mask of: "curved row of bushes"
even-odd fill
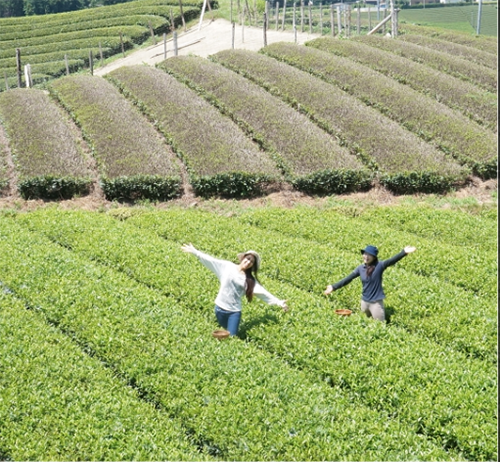
[[[43,236],[30,232],[11,219],[0,222],[0,233],[12,237],[0,240],[1,251],[10,255],[9,263],[0,260],[2,280],[18,297],[44,314],[47,320],[69,335],[80,346],[137,389],[143,398],[164,412],[185,429],[202,454],[222,460],[341,460],[349,458],[363,460],[407,460],[412,457],[421,460],[452,460],[463,459],[456,449],[444,449],[432,439],[415,431],[415,425],[352,400],[344,390],[315,379],[311,373],[299,370],[254,343],[228,340],[222,345],[210,336],[215,324],[199,308],[206,309],[208,301],[205,288],[199,282],[190,287],[183,299],[162,295],[160,290],[135,281],[122,272],[53,243]],[[150,256],[159,256],[171,263],[178,261],[177,269],[198,266],[197,272],[177,271],[171,275],[183,275],[183,281],[176,289],[187,288],[203,270],[198,263],[181,252],[178,243],[155,250]],[[121,232],[120,247],[133,251],[138,249],[129,246],[124,239],[132,231],[140,238],[135,227]],[[161,280],[162,288],[174,289],[171,278]],[[81,227],[80,234],[87,242],[96,240]],[[109,234],[114,246],[120,232],[119,228]],[[366,433],[376,436],[376,444],[366,437]],[[156,433],[151,438],[164,439],[163,433]]]
[[[0,457],[4,460],[172,460],[206,460],[189,439],[182,427],[161,411],[144,402],[128,384],[116,377],[99,360],[87,354],[67,335],[48,323],[40,310],[27,306],[0,282],[0,361],[2,398],[0,402]],[[160,433],[162,438],[155,438]]]
[[[489,52],[474,49],[466,45],[458,44],[437,38],[423,36],[416,34],[402,34],[399,38],[405,42],[409,42],[434,50],[446,53],[450,55],[459,57],[477,64],[483,66],[496,70],[498,69],[497,55]]]
[[[76,124],[81,128],[84,137],[92,149],[94,157],[97,161],[103,190],[108,199],[131,200],[144,197],[157,200],[166,200],[180,195],[181,179],[179,167],[172,152],[163,139],[132,104],[123,97],[116,88],[104,79],[83,75],[77,75],[63,78],[55,81],[49,86],[51,93],[66,109],[72,116]],[[144,194],[149,189],[150,194]]]
[[[51,211],[20,217],[22,225],[43,234],[76,254],[121,271],[139,282],[177,299],[185,310],[208,321],[213,318],[211,296],[215,296],[214,277],[195,260],[181,255],[180,244],[187,241],[197,242],[198,248],[231,260],[240,246],[258,247],[265,259],[264,285],[276,294],[287,293],[292,312],[270,322],[247,324],[245,334],[250,343],[304,371],[316,382],[326,380],[335,396],[340,391],[361,410],[369,409],[386,414],[390,421],[396,419],[403,428],[414,425],[412,430],[427,437],[456,457],[460,454],[467,459],[482,460],[495,456],[496,441],[494,417],[496,406],[488,391],[495,388],[495,357],[491,349],[495,344],[495,300],[474,300],[467,291],[454,289],[444,281],[407,274],[412,264],[406,260],[391,270],[391,277],[385,280],[392,295],[387,307],[400,305],[393,317],[389,328],[355,315],[348,324],[333,318],[332,307],[352,306],[352,299],[358,299],[357,288],[353,287],[337,294],[331,303],[321,295],[327,277],[345,271],[354,263],[349,253],[336,246],[333,257],[330,241],[323,243],[284,236],[278,233],[252,228],[241,222],[241,217],[226,218],[202,212],[180,210],[131,216],[125,223],[112,223],[109,218],[95,213]],[[248,307],[252,317],[267,319],[276,308],[258,305]],[[427,329],[411,333],[413,326],[405,311],[411,311]],[[443,320],[454,319],[454,336],[447,335]],[[480,325],[475,325],[470,311],[463,312],[462,302],[480,316]],[[462,329],[456,314],[461,312],[470,322]],[[451,298],[459,305],[451,311],[447,301]],[[438,261],[423,250],[422,259]],[[314,447],[322,441],[316,434]],[[470,431],[483,438],[470,438]],[[430,317],[427,312],[431,307],[435,314]],[[366,426],[364,421],[357,424],[360,429]],[[477,355],[482,348],[485,356]],[[315,223],[308,229],[317,229]]]
[[[314,124],[306,117],[241,76],[217,64],[202,58],[190,57],[176,57],[162,62],[159,67],[187,84],[228,115],[267,151],[274,157],[287,178],[296,189],[309,193],[332,194],[359,190],[369,188],[372,174],[344,147]]]
[[[226,50],[213,55],[212,59],[249,78],[305,113],[332,135],[338,137],[352,149],[356,149],[366,164],[374,167],[378,172],[380,182],[396,193],[409,192],[443,192],[464,179],[468,171],[446,156],[399,125],[340,89],[291,66],[264,55],[243,50]]]
[[[66,72],[66,57],[70,73],[89,66],[89,54],[91,50],[94,56],[106,58],[119,53],[145,41],[151,36],[151,27],[155,34],[167,33],[171,28],[171,15],[175,24],[179,24],[181,20],[179,3],[154,0],[141,0],[115,5],[52,15],[0,19],[0,66],[10,88],[17,86],[16,48],[20,48],[22,65],[30,64],[33,82],[38,83],[58,77]],[[201,8],[201,2],[183,2],[183,13],[185,22],[198,16]],[[5,88],[5,78],[0,83],[0,90]]]
[[[453,109],[457,109],[470,118],[497,133],[498,113],[497,95],[483,90],[470,83],[431,68],[425,65],[402,57],[384,50],[375,48],[355,40],[340,40],[324,37],[307,42],[305,45],[345,57],[364,65],[420,92],[430,96],[437,101],[441,102]]]
[[[400,31],[401,35],[406,34],[413,34],[434,37],[444,41],[460,44],[496,55],[498,52],[498,43],[497,38],[485,35],[473,35],[456,31],[452,31],[442,28],[408,24],[409,23],[400,24]]]
[[[487,179],[496,177],[498,165],[498,139],[496,135],[442,104],[366,67],[358,64],[349,59],[336,56],[313,48],[284,43],[277,43],[264,48],[261,52],[311,73],[336,86],[343,89],[368,105],[376,108],[393,120],[437,147],[445,153],[450,154],[460,162],[471,168],[476,175]]]
[[[374,47],[380,48],[398,55],[429,66],[443,72],[470,82],[488,91],[495,93],[497,92],[497,86],[498,76],[495,70],[482,66],[459,57],[451,56],[447,53],[420,46],[403,40],[388,40],[387,38],[374,35],[368,36],[357,36],[353,38]]]
[[[267,184],[281,180],[282,176],[274,161],[254,143],[246,137],[236,124],[224,116],[215,108],[173,77],[158,69],[146,66],[121,67],[110,73],[109,77],[156,125],[185,164],[188,170],[190,182],[196,194],[204,197],[218,195],[229,197],[242,197],[261,193]]]

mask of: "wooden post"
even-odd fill
[[[312,1],[310,0],[309,3],[308,7],[309,17],[309,29],[311,35],[312,33]]]
[[[234,49],[235,41],[235,24],[233,21],[232,26],[232,49]]]
[[[267,16],[265,11],[264,14],[263,21],[264,19],[263,26],[263,30],[264,46],[267,46],[267,33],[266,28]]]
[[[304,0],[300,0],[301,2],[301,31],[303,34],[304,30]]]
[[[286,8],[286,0],[284,0],[283,12],[282,25],[281,29],[283,32],[285,28],[285,24]]]
[[[165,33],[163,33],[163,37],[164,51],[164,60],[167,59],[167,34]]]
[[[335,37],[335,25],[334,8],[333,4],[330,4],[330,16],[331,32],[331,36],[334,37]]]
[[[338,26],[339,34],[343,33],[342,32],[342,28],[341,13],[340,8],[341,7],[337,6],[337,16]]]
[[[16,63],[17,79],[18,87],[21,88],[22,86],[21,67],[21,52],[19,48],[16,48]]]
[[[230,3],[230,22],[232,25],[233,21],[233,0],[231,0]],[[266,12],[267,10],[267,1],[266,3]]]
[[[357,14],[357,35],[360,35],[361,23],[361,15],[360,8],[360,4],[358,1]]]
[[[387,14],[387,6],[384,10],[384,14],[383,17],[384,15],[383,28],[383,32],[384,36],[386,32],[386,21],[387,23],[386,19],[390,18],[389,17]]]
[[[269,1],[266,0],[265,5],[265,13],[266,21],[265,25],[266,31],[269,27]]]
[[[185,18],[183,13],[183,9],[182,0],[179,0],[179,4],[181,17],[184,31],[186,32],[187,29],[186,26]]]
[[[296,3],[294,0],[293,7],[293,23],[294,39],[294,43],[297,43],[297,33],[296,14]]]
[[[177,35],[177,31],[174,31],[173,35],[174,49],[174,56],[178,56],[178,52]]]
[[[66,53],[64,56],[66,71],[66,75],[69,75],[70,74],[69,67],[68,58]]]
[[[322,6],[322,2],[320,2],[320,35],[323,35],[323,17]]]
[[[370,31],[372,27],[371,18],[371,9],[369,5],[368,8],[368,28]]]
[[[204,0],[202,10],[200,16],[200,20],[198,28],[198,32],[201,28],[201,26],[203,19],[203,17],[205,12],[207,1],[208,0]],[[172,25],[171,23],[171,27],[174,27],[173,23]],[[239,4],[238,2],[238,6],[239,8]],[[173,22],[172,20],[171,18],[171,22]]]
[[[90,74],[93,75],[93,57],[92,50],[89,50],[89,62]]]
[[[153,28],[150,20],[148,23],[148,24],[150,31],[150,32],[152,39],[153,45],[156,45],[156,40]]]
[[[9,86],[8,81],[7,74],[8,73],[4,72],[5,80],[5,90],[7,91],[9,90]]]
[[[31,71],[31,67],[29,63],[24,66],[25,80],[26,84],[26,88],[30,88],[33,86],[32,82]]]
[[[279,2],[276,2],[276,12],[275,16],[276,26],[275,24],[276,30],[278,30],[279,14]]]

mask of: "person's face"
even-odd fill
[[[363,260],[364,264],[369,265],[375,260],[375,257],[372,255],[365,252],[364,254],[363,252]]]
[[[244,256],[240,263],[240,268],[244,271],[249,269],[253,266],[255,262],[255,258],[253,255],[249,254]]]

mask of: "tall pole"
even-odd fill
[[[476,34],[479,35],[480,35],[481,18],[482,8],[482,0],[478,0],[478,12],[477,25]]]

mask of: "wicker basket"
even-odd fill
[[[337,315],[344,316],[350,316],[352,312],[351,310],[347,309],[338,309],[334,311]]]
[[[215,339],[221,340],[229,337],[230,333],[229,331],[225,330],[214,330],[212,334]]]

